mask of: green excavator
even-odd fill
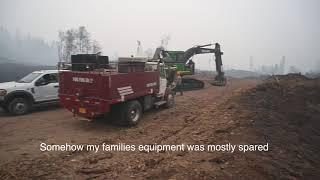
[[[220,44],[216,43],[214,48],[208,48],[214,44],[201,45],[192,47],[185,51],[168,51],[161,47],[157,48],[153,59],[161,59],[162,63],[163,61],[169,69],[173,69],[177,72],[179,72],[182,77],[182,84],[183,90],[193,90],[200,89],[204,88],[204,82],[200,80],[196,79],[191,76],[195,74],[195,64],[191,58],[195,55],[200,54],[215,53],[215,58],[216,70],[217,74],[214,78],[214,81],[209,83],[215,86],[225,86],[227,81],[222,70],[222,59],[221,57],[223,54],[220,49]]]

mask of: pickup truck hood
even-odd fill
[[[6,89],[4,90],[15,88],[23,87],[29,84],[27,83],[19,83],[12,81],[13,82],[8,82],[0,83],[0,89]]]

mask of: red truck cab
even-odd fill
[[[88,119],[92,119],[110,113],[113,120],[119,124],[132,125],[136,125],[141,118],[142,112],[152,108],[152,107],[164,105],[170,108],[174,103],[174,97],[170,85],[168,86],[162,64],[158,62],[152,62],[144,61],[138,58],[119,58],[118,64],[112,64],[106,61],[102,64],[99,60],[100,56],[94,55],[77,55],[72,57],[74,59],[81,59],[81,64],[76,60],[72,61],[71,70],[62,70],[59,74],[59,98],[62,105],[76,116],[84,117]],[[91,61],[93,57],[97,61]]]

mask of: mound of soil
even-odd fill
[[[255,153],[248,156],[252,161],[251,168],[259,172],[266,177],[290,179],[318,179],[320,176],[320,153],[320,83],[319,79],[308,79],[307,77],[297,74],[288,74],[290,75],[274,76],[269,78],[262,84],[244,93],[236,99],[237,104],[246,111],[255,113],[251,118],[250,134],[247,136],[255,137],[260,141],[264,140],[271,145],[270,152],[262,154],[258,157]],[[249,122],[246,120],[239,120],[242,122]]]

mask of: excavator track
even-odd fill
[[[185,91],[197,90],[205,88],[204,87],[204,82],[200,80],[194,78],[188,77],[182,77],[182,89]]]
[[[190,77],[182,77],[182,88],[184,91],[188,91],[195,90],[203,89],[205,84],[203,81]],[[227,82],[227,80],[228,79],[224,78],[221,80],[215,80],[209,83],[214,86],[226,86]]]

